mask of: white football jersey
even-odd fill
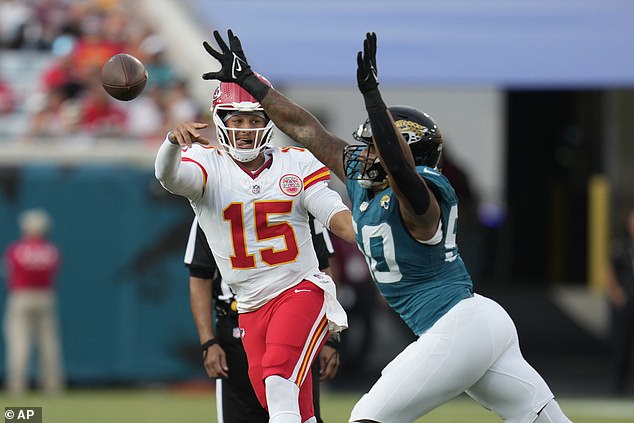
[[[195,144],[192,148],[182,150],[180,164],[161,161],[161,149],[157,158],[157,175],[162,166],[173,171],[174,177],[160,180],[168,191],[188,197],[191,205],[206,236],[223,279],[237,295],[239,313],[255,310],[280,293],[306,279],[320,273],[311,237],[308,215],[309,210],[321,223],[326,223],[333,214],[346,208],[338,194],[328,188],[330,171],[307,150],[296,147],[271,147],[266,150],[267,164],[254,173],[242,168],[222,149]],[[334,202],[332,194],[337,194]]]

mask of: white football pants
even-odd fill
[[[515,325],[505,310],[493,300],[477,295],[460,302],[386,366],[377,382],[357,403],[351,413],[350,421],[367,419],[379,422],[410,423],[437,407],[464,392],[484,407],[492,410],[506,422],[527,423],[534,421],[538,413],[554,396],[543,379],[528,363],[521,354]]]

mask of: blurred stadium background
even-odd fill
[[[625,211],[634,204],[634,121],[634,56],[632,52],[634,3],[626,0],[515,0],[424,0],[280,1],[214,0],[6,0],[0,3],[0,238],[2,248],[18,236],[16,217],[23,209],[36,206],[47,208],[54,218],[53,240],[61,246],[64,262],[58,285],[66,375],[71,388],[126,386],[209,385],[203,375],[195,330],[189,309],[187,275],[181,260],[192,213],[185,199],[167,194],[153,178],[153,159],[167,129],[180,120],[209,119],[208,108],[214,84],[200,80],[200,74],[217,66],[201,47],[202,40],[212,41],[211,30],[232,28],[241,38],[252,67],[267,76],[277,88],[308,108],[334,132],[345,138],[366,118],[354,81],[355,56],[366,31],[376,31],[379,39],[378,63],[383,93],[388,104],[411,104],[432,114],[445,133],[447,155],[442,167],[462,196],[459,240],[463,257],[472,270],[477,290],[498,299],[515,319],[525,355],[560,396],[610,396],[607,304],[603,292],[603,270],[611,239],[620,232]],[[336,255],[334,264],[351,317],[341,374],[326,387],[332,390],[362,390],[369,386],[384,364],[408,343],[411,336],[373,294],[367,279],[350,276],[359,257]],[[107,99],[98,82],[99,68],[113,54],[123,51],[138,56],[149,68],[149,82],[143,95],[127,104]],[[339,180],[332,183],[345,196]],[[277,143],[290,142],[278,133]],[[4,347],[0,344],[0,361],[4,362]],[[0,305],[7,291],[0,289]]]

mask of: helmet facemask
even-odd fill
[[[240,162],[249,162],[255,159],[270,142],[272,135],[273,123],[265,114],[259,103],[241,102],[242,103],[222,104],[216,105],[213,110],[212,118],[216,128],[217,137],[219,142],[228,153],[236,160]],[[266,120],[266,126],[259,128],[234,128],[226,125],[224,121],[237,114],[256,114]],[[252,132],[247,138],[254,141],[251,147],[238,146],[238,142],[240,138],[239,133],[246,133]]]
[[[346,177],[351,180],[357,180],[360,186],[365,189],[368,189],[381,186],[387,182],[387,175],[380,162],[379,156],[372,152],[371,145],[362,144],[360,145],[347,145],[344,151],[344,162]]]
[[[215,126],[217,139],[222,146],[235,160],[245,163],[254,160],[270,144],[274,125],[265,113],[259,102],[250,94],[236,83],[221,82],[213,93],[212,112],[212,119]],[[227,119],[236,114],[255,114],[265,119],[266,124],[262,127],[243,125],[239,128],[233,128],[226,125]],[[240,136],[245,139],[254,140],[253,144],[247,147],[240,140]],[[264,83],[270,86],[270,82],[263,77],[256,74]],[[252,132],[247,138],[243,133]]]
[[[387,183],[387,174],[381,165],[379,156],[373,150],[373,143],[371,125],[368,118],[364,123],[360,125],[356,131],[352,134],[354,139],[363,143],[359,145],[350,145],[345,148],[344,153],[344,164],[346,177],[351,180],[356,180],[361,187],[365,189],[369,189],[379,187]]]

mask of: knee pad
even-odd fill
[[[565,415],[561,409],[558,403],[552,398],[537,414],[535,419],[530,422],[537,423],[572,423]]]

